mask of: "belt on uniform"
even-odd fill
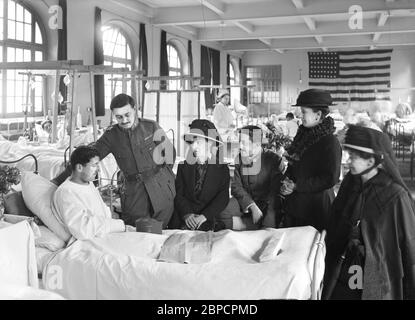
[[[144,181],[148,179],[148,178],[157,173],[161,170],[161,168],[160,166],[156,167],[156,168],[142,172],[136,173],[137,174],[126,175],[126,177],[125,177],[128,182],[140,181]]]

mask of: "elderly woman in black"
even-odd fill
[[[287,150],[286,158],[289,164],[280,192],[283,199],[283,227],[294,227],[310,225],[321,231],[327,228],[330,208],[335,196],[333,188],[339,180],[340,172],[342,151],[339,141],[334,135],[335,130],[334,121],[331,117],[327,117],[332,100],[330,94],[326,91],[318,89],[310,89],[300,93],[295,106],[301,107],[302,117],[302,123],[291,145]]]
[[[350,156],[348,162],[350,171],[343,180],[338,194],[333,204],[327,236],[326,268],[323,295],[324,299],[358,300],[363,299],[377,300],[392,299],[415,299],[415,219],[414,204],[410,193],[400,175],[389,138],[383,133],[374,129],[351,125],[347,131],[343,145]]]

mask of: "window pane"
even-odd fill
[[[15,28],[16,30],[16,25],[14,21],[9,20],[8,23],[8,38],[11,39],[15,39],[16,37]]]
[[[24,9],[21,5],[17,4],[16,5],[16,21],[18,21],[23,22],[24,20]]]
[[[16,5],[14,1],[9,0],[8,5],[8,18],[14,20],[15,20],[16,17],[15,10]]]
[[[25,9],[24,12],[24,22],[30,24],[32,23],[32,16],[29,11]]]
[[[23,62],[23,49],[16,48],[15,62]]]
[[[15,102],[14,97],[12,97],[8,96],[6,101],[7,105],[7,113],[13,113],[14,111],[14,104]]]
[[[3,48],[4,47],[0,46],[0,62],[3,62]],[[1,84],[0,87],[1,89]]]
[[[42,97],[35,97],[35,112],[41,112],[43,109],[43,105],[42,107],[43,101]]]
[[[4,39],[3,30],[3,19],[0,18],[0,40],[3,40]],[[1,7],[1,3],[0,5]]]
[[[234,69],[232,63],[230,63],[229,66],[229,70],[230,72],[229,76],[230,78],[234,78],[235,76]]]
[[[23,41],[24,39],[24,24],[19,22],[17,22],[16,25],[16,40],[18,40]]]
[[[3,17],[3,13],[4,1],[2,0],[0,0],[0,17]]]
[[[110,26],[105,26],[102,28],[103,36],[104,61],[104,65],[112,66],[115,68],[127,68],[131,69],[131,51],[124,36],[119,31],[119,30]],[[115,89],[114,95],[124,92],[123,91],[122,81],[110,81],[109,78],[121,78],[121,75],[113,74],[115,75],[107,75],[104,77],[105,81],[105,107],[109,108],[110,103],[113,90]],[[131,81],[126,81],[126,93],[131,95]]]
[[[7,62],[15,62],[15,49],[13,48],[8,47],[7,50]]]
[[[131,59],[131,51],[129,46],[127,44],[127,59]]]
[[[43,52],[37,51],[35,53],[35,61],[43,61]]]
[[[26,50],[25,48],[24,53],[24,62],[30,62],[31,60],[31,52],[30,50]]]
[[[32,26],[29,24],[24,24],[24,41],[28,42],[32,42]]]
[[[43,41],[41,32],[38,24],[36,22],[35,31],[35,42],[39,44],[43,44]]]

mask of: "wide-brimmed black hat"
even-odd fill
[[[300,92],[295,105],[291,105],[294,106],[313,108],[322,107],[327,107],[333,105],[335,105],[329,92],[325,90],[321,89],[310,89]]]
[[[190,131],[188,133],[184,134],[184,140],[187,142],[192,143],[195,139],[197,137],[201,137],[217,142],[221,144],[223,143],[220,138],[219,134],[215,126],[211,121],[204,119],[197,119],[192,121],[192,123],[188,126],[190,127]]]
[[[349,125],[345,136],[345,140],[343,144],[343,147],[381,156],[383,169],[388,173],[395,182],[399,184],[408,191],[410,198],[411,196],[409,190],[402,178],[399,169],[389,137],[384,133],[378,130],[357,125]]]
[[[371,128],[355,125],[350,125],[347,131],[343,145],[345,147],[368,153],[373,154],[383,155],[386,151],[387,148],[385,134],[382,132]]]

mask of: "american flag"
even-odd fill
[[[309,87],[324,89],[329,91],[334,101],[340,102],[353,101],[359,101],[390,100],[390,66],[392,49],[384,50],[347,51],[331,52],[308,52],[309,64]]]

